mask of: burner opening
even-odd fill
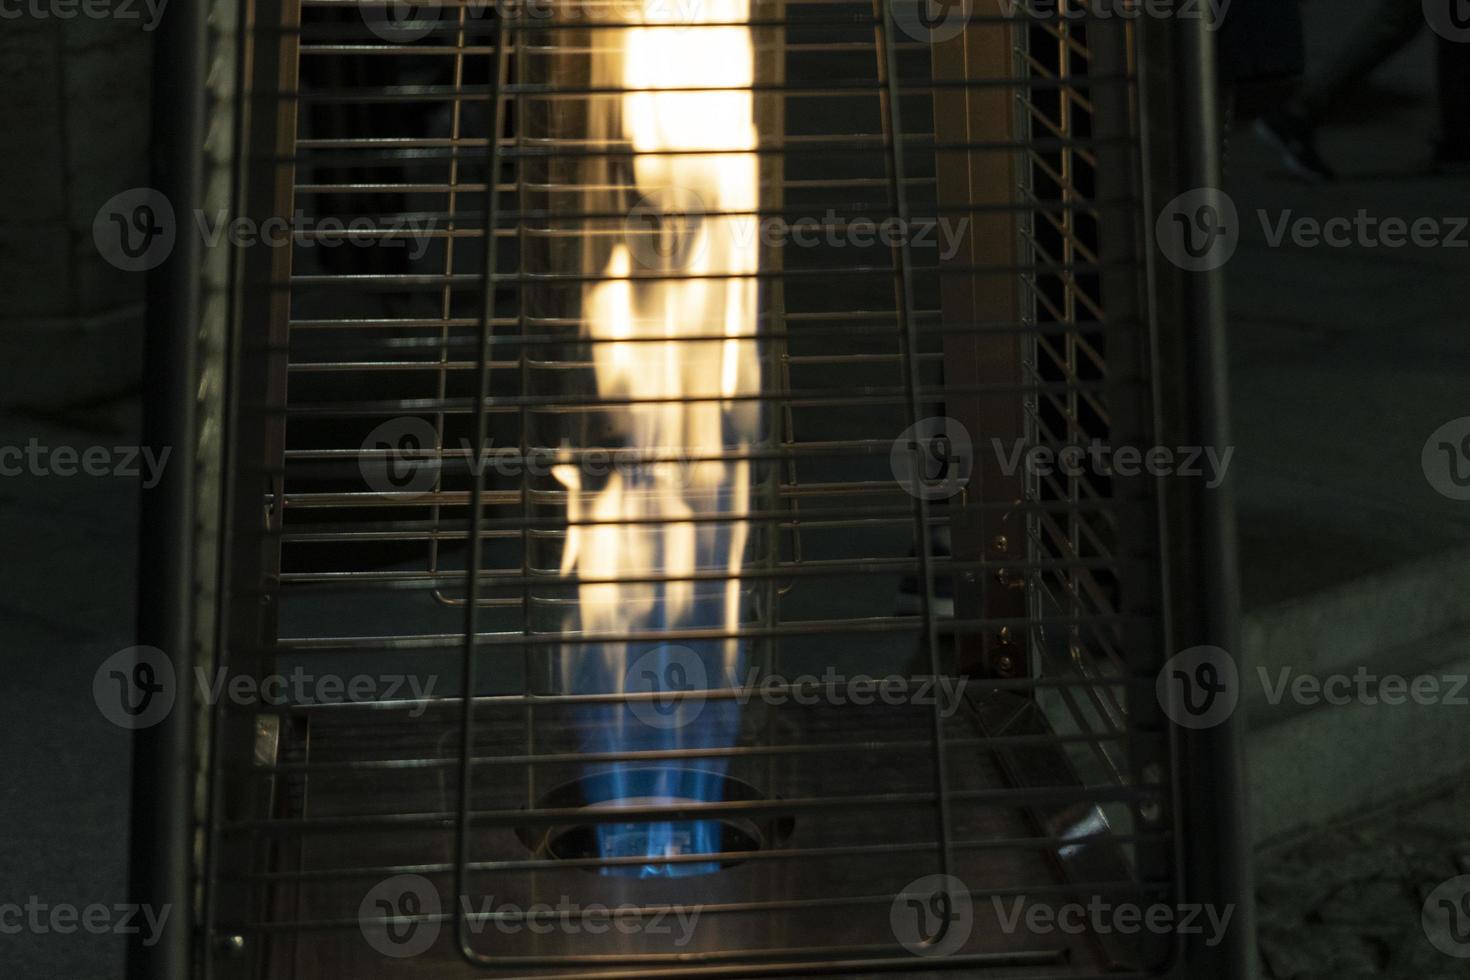
[[[740,864],[742,855],[780,844],[790,837],[796,821],[790,816],[748,818],[726,813],[698,819],[671,819],[672,812],[687,804],[758,801],[767,799],[756,787],[736,778],[694,769],[650,768],[597,772],[558,787],[542,797],[540,808],[591,811],[638,807],[657,807],[671,814],[626,820],[576,822],[574,813],[568,823],[544,828],[520,828],[517,836],[538,857],[587,862],[578,867],[595,874],[619,877],[689,877],[719,872]],[[621,855],[647,855],[646,860],[614,863],[589,863],[609,858],[609,850]],[[710,859],[667,861],[668,857]]]

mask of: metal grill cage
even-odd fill
[[[291,221],[289,248],[237,248],[219,666],[234,676],[409,677],[420,685],[331,702],[214,705],[197,814],[200,971],[214,977],[592,977],[924,974],[1047,977],[1207,975],[1180,937],[1042,933],[1005,925],[1013,903],[1175,903],[1197,896],[1184,748],[1160,717],[1153,680],[1169,649],[1193,631],[1195,575],[1170,568],[1180,546],[1159,529],[1199,506],[1143,477],[1036,471],[1017,452],[1089,445],[1150,447],[1189,429],[1173,412],[1190,348],[1159,341],[1158,320],[1180,310],[1147,260],[1146,200],[1181,181],[1176,157],[1148,145],[1146,118],[1172,109],[1146,73],[1180,47],[1181,26],[1101,17],[1074,0],[1050,11],[981,0],[937,21],[928,3],[669,0],[650,27],[652,2],[441,3],[404,18],[402,5],[328,0],[252,0],[243,7],[238,210]],[[578,508],[562,467],[599,487],[666,463],[720,466],[750,492],[741,510],[717,492],[680,523],[743,538],[737,567],[623,569],[616,586],[708,596],[739,583],[731,615],[606,631],[579,617],[591,566],[568,568],[568,534],[640,521]],[[651,150],[630,137],[598,55],[640,30],[700,32],[718,23],[750,39],[752,147]],[[632,439],[629,396],[593,370],[608,348],[642,342],[703,355],[729,343],[758,368],[742,387],[663,398],[689,413],[718,404],[726,427],[716,447]],[[608,338],[590,328],[589,298],[617,247],[642,260],[623,279],[634,292],[661,283],[754,283],[747,332]],[[738,650],[738,670],[689,685],[577,684],[573,665],[671,647]],[[748,156],[759,183],[754,208],[636,178],[639,157]],[[719,852],[609,855],[594,842],[660,825],[716,827]],[[736,220],[759,227],[756,268],[692,267],[681,249]],[[694,708],[720,729],[708,737],[628,735],[627,717]],[[852,697],[857,677],[892,678],[887,701]],[[693,920],[684,942],[666,926]]]

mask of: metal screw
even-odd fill
[[[1000,569],[997,573],[997,579],[1000,585],[1006,588],[1014,590],[1024,590],[1027,585],[1025,575],[1013,575],[1011,569]]]
[[[217,945],[221,953],[231,956],[238,956],[245,951],[245,938],[238,934],[225,935],[217,938]]]
[[[1008,538],[1004,534],[995,536],[992,545],[994,550],[1001,553],[1007,552],[1009,544]]]
[[[1162,804],[1158,797],[1150,795],[1140,802],[1139,813],[1143,820],[1148,823],[1158,823],[1162,818]],[[1141,782],[1145,784],[1155,784],[1161,782],[1163,778],[1162,768],[1156,763],[1150,763],[1144,767],[1141,773]]]

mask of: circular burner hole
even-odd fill
[[[718,872],[742,863],[739,856],[780,844],[790,837],[795,821],[790,817],[747,817],[717,813],[701,819],[662,819],[645,815],[626,821],[576,822],[576,813],[568,813],[567,823],[517,830],[520,840],[538,857],[582,862],[577,867],[595,874],[624,877],[690,877]],[[630,807],[657,807],[671,810],[694,803],[759,801],[767,798],[751,784],[729,776],[693,769],[644,768],[592,774],[554,788],[540,800],[540,809],[604,811]],[[669,844],[678,856],[703,860],[641,864],[637,862],[610,864],[595,863],[599,858],[668,853]],[[603,854],[604,840],[615,840],[617,854]],[[649,843],[652,835],[665,839],[663,849]]]

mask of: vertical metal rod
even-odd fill
[[[460,158],[464,99],[457,97],[451,100],[450,155],[447,179],[447,204],[448,224],[443,267],[445,283],[442,290],[440,304],[441,316],[439,366],[437,373],[437,399],[442,404],[447,396],[450,326],[453,315],[453,281],[458,223]],[[456,97],[462,92],[466,55],[466,23],[467,9],[462,7],[458,14],[452,88]],[[442,505],[436,499],[430,511],[429,573],[438,573],[439,564]],[[443,487],[446,414],[442,410],[436,413],[435,428],[439,466],[436,474],[434,492],[440,491]],[[451,606],[453,601],[436,588],[434,597]]]
[[[236,250],[229,260],[231,299],[221,375],[225,391],[220,527],[216,643],[219,661],[237,675],[261,677],[274,669],[281,550],[288,359],[294,248]],[[299,106],[294,96],[300,89],[301,6],[296,0],[240,0],[238,10],[236,157],[232,202],[239,214],[258,223],[294,212]],[[276,787],[274,779],[223,779],[222,760],[253,758],[259,733],[254,716],[228,709],[223,700],[209,708],[208,810],[193,964],[195,978],[258,976],[280,961],[289,941],[248,943],[239,955],[215,956],[218,925],[251,915],[277,891],[266,884],[240,884],[242,877],[268,869],[273,847],[257,837],[237,848],[221,841],[223,822],[269,817]],[[273,412],[247,413],[245,404],[269,405]],[[229,6],[211,2],[211,19]],[[174,51],[185,41],[178,39],[159,49]]]
[[[529,636],[534,632],[533,620],[535,605],[531,584],[532,564],[532,490],[527,466],[521,468],[519,484],[521,517],[520,533],[522,590],[522,634]],[[531,390],[531,373],[527,341],[530,331],[525,284],[530,273],[526,261],[529,245],[524,221],[517,224],[518,297],[516,308],[517,329],[520,341],[517,347],[518,373],[521,393],[528,394]],[[536,693],[536,648],[528,644],[522,654],[523,690],[528,697],[525,712],[526,755],[535,755],[534,707],[529,696]],[[513,180],[519,214],[527,214],[532,206],[524,175],[525,159],[518,152]],[[517,150],[521,147],[530,109],[526,94],[522,91],[517,95],[514,134]],[[528,406],[522,406],[519,412],[519,446],[522,459],[528,459],[533,435]],[[526,768],[526,805],[531,808],[536,802],[536,766],[529,763]],[[518,75],[524,82],[526,73],[521,57],[522,35],[518,30],[513,37],[517,52]]]
[[[1221,945],[1185,944],[1174,976],[1215,980],[1248,976],[1256,960],[1243,749],[1243,712],[1210,729],[1194,732],[1172,729],[1175,781],[1172,802],[1187,833],[1175,846],[1188,902],[1236,908],[1237,915]],[[1182,190],[1221,186],[1218,98],[1216,92],[1214,37],[1204,19],[1173,18],[1137,24],[1141,45],[1139,80],[1147,115],[1141,134],[1152,177],[1145,185],[1144,214],[1146,219]],[[1229,445],[1228,385],[1223,288],[1220,271],[1185,273],[1168,267],[1153,247],[1148,252],[1154,301],[1150,326],[1164,363],[1181,365],[1180,377],[1157,378],[1155,428],[1168,441],[1215,447]],[[1208,644],[1239,653],[1239,592],[1232,485],[1229,481],[1213,491],[1173,492],[1175,518],[1166,525],[1164,578],[1170,588],[1165,635],[1175,649]]]
[[[1233,718],[1215,728],[1193,733],[1181,762],[1186,772],[1211,774],[1208,779],[1193,779],[1193,848],[1188,866],[1194,870],[1209,901],[1238,908],[1238,920],[1223,946],[1196,952],[1207,967],[1191,976],[1241,976],[1257,963],[1256,956],[1243,746],[1244,712],[1237,712]],[[1214,35],[1203,18],[1176,18],[1178,39],[1175,69],[1183,98],[1175,113],[1179,123],[1179,159],[1188,177],[1187,186],[1222,186]],[[1186,275],[1184,323],[1194,325],[1187,364],[1193,374],[1191,414],[1202,446],[1230,445],[1224,291],[1222,273],[1217,270]],[[1198,609],[1196,643],[1215,645],[1239,653],[1239,595],[1233,486],[1228,480],[1214,492],[1201,492],[1197,526],[1202,555],[1214,556],[1198,576],[1189,603]]]
[[[876,41],[880,48],[881,86],[887,108],[886,119],[891,128],[885,135],[889,185],[897,215],[904,228],[912,227],[905,185],[905,169],[900,137],[902,130],[898,56],[890,35],[892,0],[877,0],[881,5]],[[905,368],[904,386],[911,423],[916,424],[921,419],[920,391],[922,384],[917,353],[920,348],[916,312],[913,304],[914,276],[906,238],[896,251],[898,268],[895,283],[900,321],[901,358]],[[928,649],[931,674],[937,677],[942,673],[941,651],[934,620],[933,599],[935,591],[929,502],[923,493],[915,493],[915,513],[922,583],[921,612]],[[949,821],[949,784],[942,709],[937,698],[933,704],[932,725],[937,804],[936,819],[941,873],[949,875],[952,863]]]
[[[462,666],[462,700],[458,811],[455,834],[455,936],[463,956],[474,959],[477,955],[471,946],[460,897],[467,895],[468,860],[474,730],[475,659],[478,613],[478,587],[483,545],[480,533],[480,514],[484,493],[484,467],[471,466],[466,581],[464,655]],[[488,415],[485,410],[490,384],[490,342],[495,309],[495,284],[498,254],[495,235],[497,191],[500,162],[500,138],[504,125],[502,94],[506,84],[509,59],[502,22],[497,18],[487,125],[487,171],[485,179],[483,296],[480,316],[475,411],[475,453],[481,452],[488,435]]]
[[[195,707],[186,679],[192,676],[195,561],[194,519],[198,321],[200,306],[200,243],[197,235],[180,234],[172,256],[149,277],[143,396],[143,444],[157,453],[175,452],[180,465],[168,466],[155,486],[141,491],[137,644],[159,648],[173,664],[177,697],[173,708],[159,725],[134,732],[128,899],[138,907],[173,910],[156,942],[131,937],[126,968],[129,980],[184,980],[191,970],[191,885],[195,759]],[[206,2],[198,0],[168,12],[155,37],[156,64],[152,81],[152,181],[180,216],[193,215],[202,195],[206,55],[209,50]]]
[[[790,393],[788,325],[784,282],[778,277],[766,284],[765,293],[770,309],[768,332],[774,338],[762,345],[767,361],[763,384]],[[771,576],[761,586],[761,625],[773,635],[759,640],[752,661],[762,678],[778,675],[778,641],[772,637],[780,624],[780,604],[790,584],[784,585]],[[786,200],[786,164],[783,155],[773,155],[762,162],[762,186],[758,193],[758,209],[784,209]],[[784,86],[787,78],[785,29],[769,33],[770,49],[763,64],[758,55],[756,81]],[[763,138],[762,125],[772,133],[777,144],[783,143],[786,135],[786,95],[778,92],[757,103],[757,140]],[[767,420],[771,429],[762,439],[775,451],[795,442],[795,417],[789,403],[772,409]],[[772,461],[762,490],[769,515],[782,512],[782,459]],[[779,519],[765,521],[763,568],[774,573],[781,561],[781,531]],[[785,24],[786,0],[752,0],[752,19]],[[765,765],[765,791],[775,793],[780,784],[781,760],[772,752]],[[777,712],[765,710],[763,732],[766,745],[778,745],[780,729]],[[791,502],[794,559],[800,560],[799,504],[794,496]],[[765,249],[758,260],[774,268],[784,267],[784,257],[779,249]],[[750,32],[758,52],[768,27]],[[795,455],[793,451],[789,471],[796,484]],[[767,870],[768,882],[775,872]]]

